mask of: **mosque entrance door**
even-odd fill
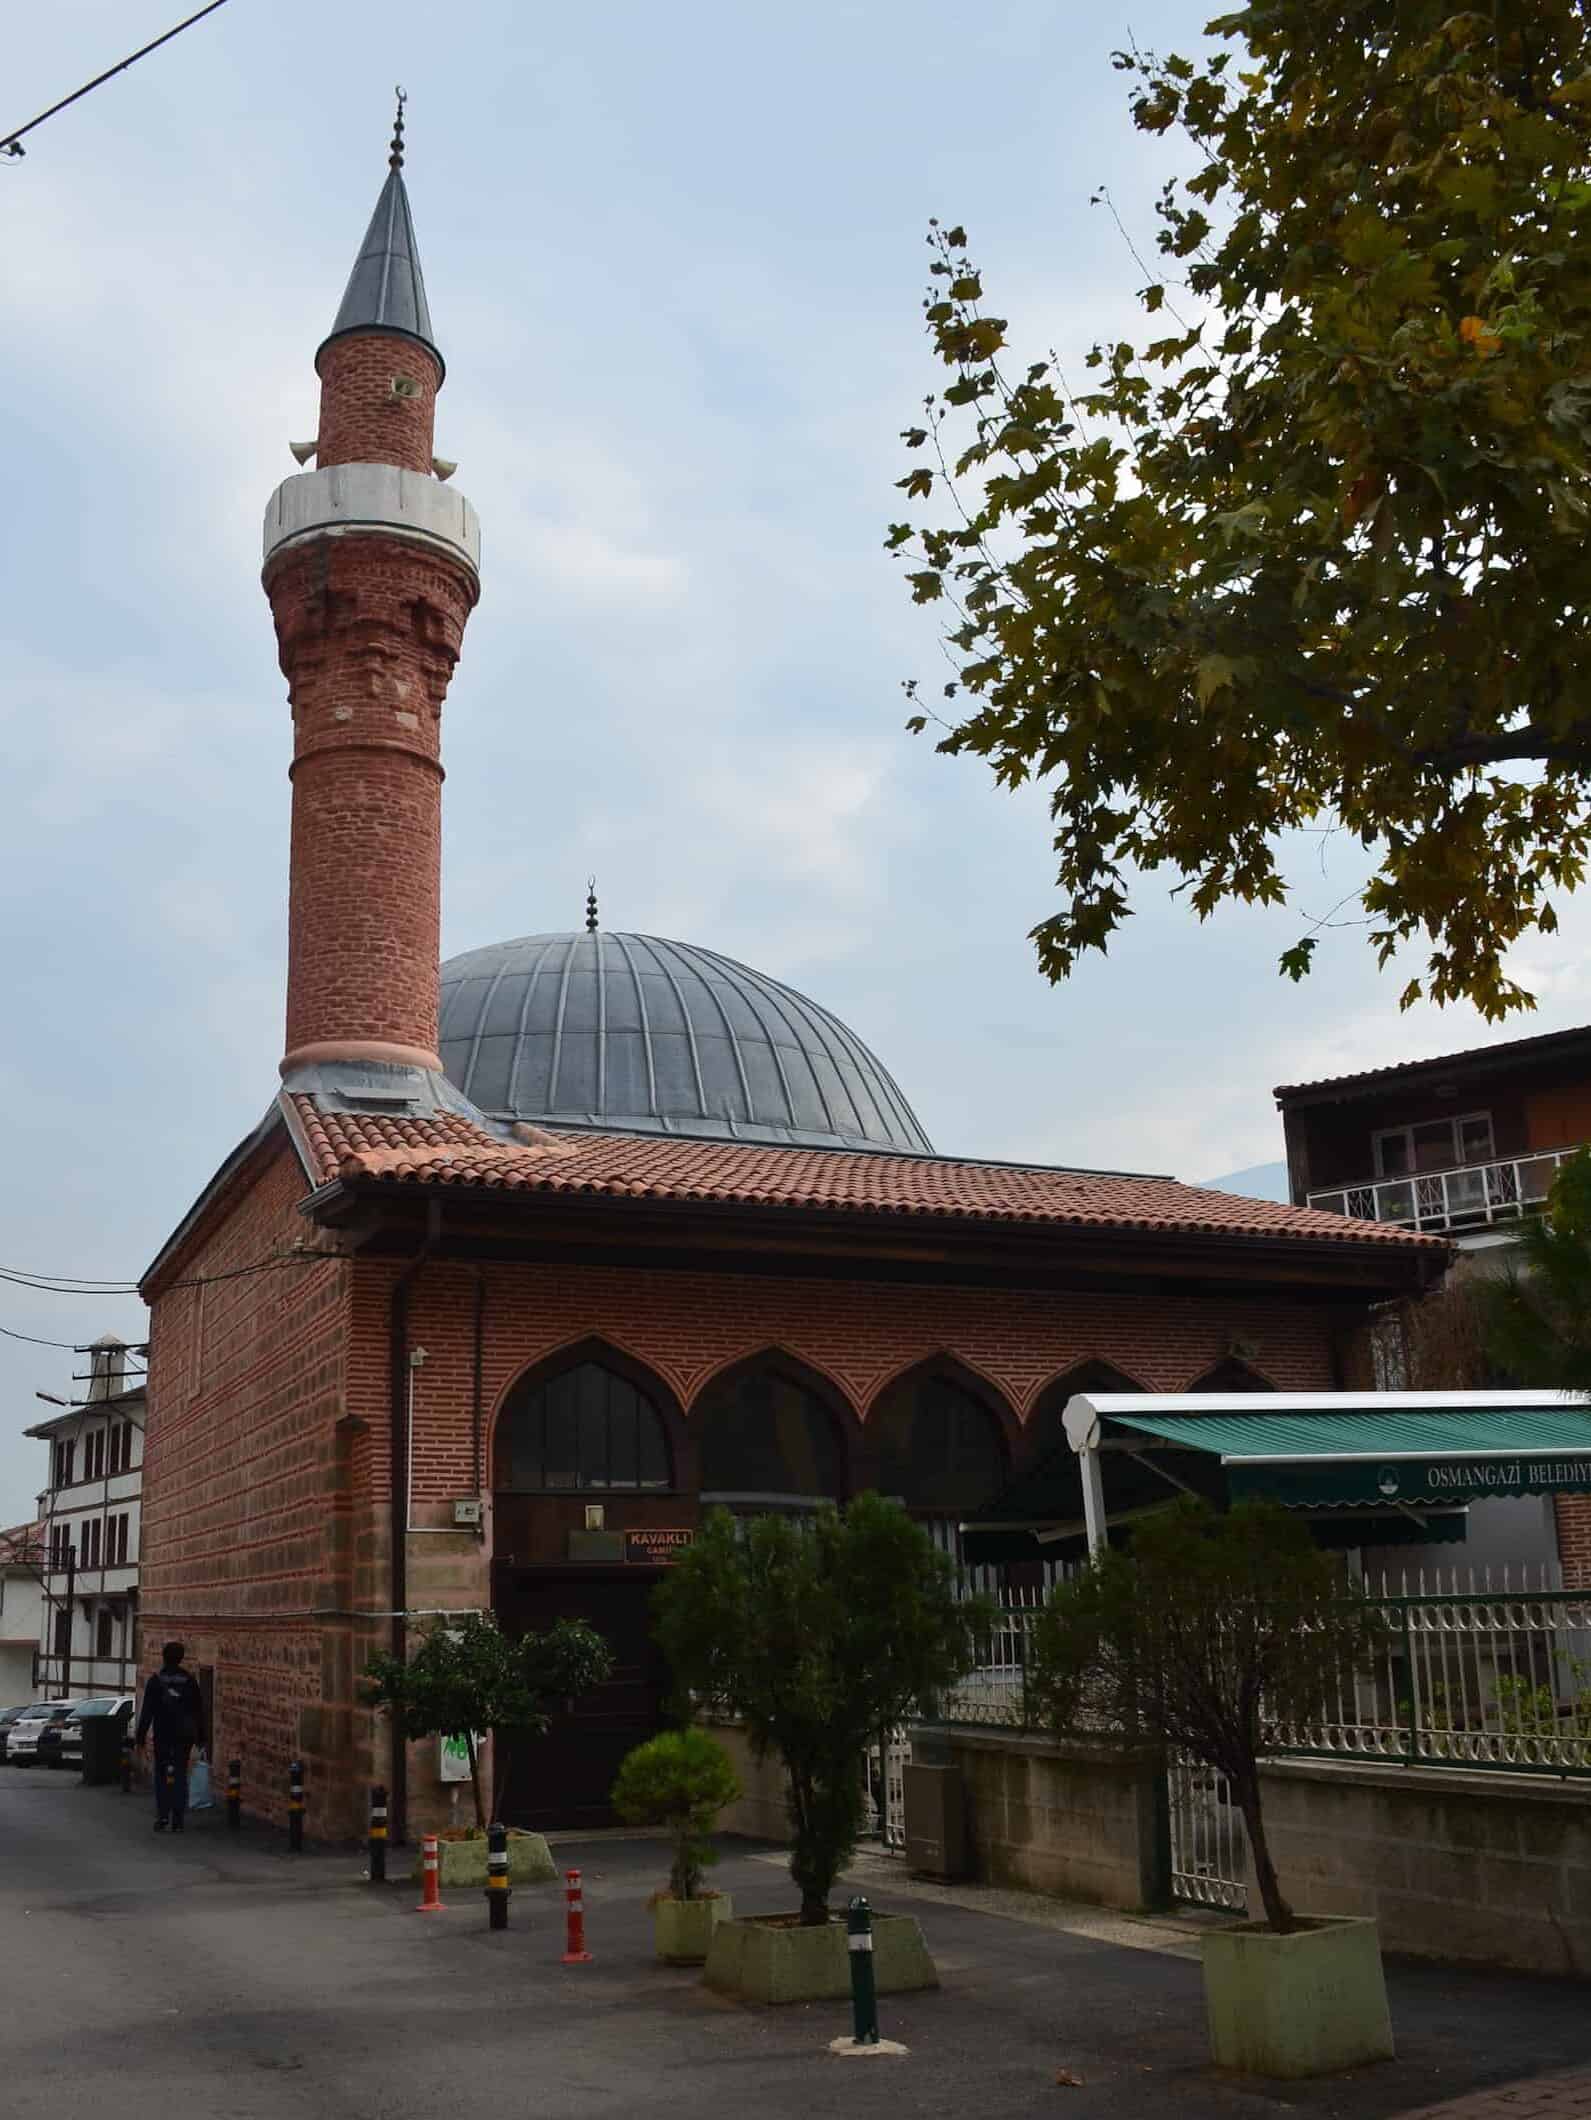
[[[650,1593],[663,1571],[630,1564],[614,1567],[512,1567],[501,1570],[497,1590],[497,1617],[512,1636],[566,1618],[584,1619],[606,1639],[616,1660],[612,1679],[566,1712],[556,1714],[546,1735],[520,1738],[514,1749],[502,1809],[504,1823],[537,1829],[604,1826],[617,1823],[608,1798],[624,1754],[662,1727],[668,1672],[650,1632]]]

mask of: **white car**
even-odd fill
[[[32,1708],[11,1726],[7,1744],[7,1759],[10,1764],[24,1766],[36,1764],[38,1759],[39,1741],[45,1729],[61,1722],[83,1704],[79,1700],[43,1702]]]

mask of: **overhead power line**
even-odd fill
[[[166,32],[58,101],[16,130],[0,138],[0,155],[20,159],[26,153],[20,144],[21,139],[56,114],[180,34],[185,30],[226,4],[226,0],[211,0],[208,4]]]

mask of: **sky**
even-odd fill
[[[258,571],[263,508],[317,419],[313,352],[329,327],[383,176],[395,80],[409,91],[407,177],[446,379],[436,439],[484,523],[483,591],[445,711],[444,951],[579,925],[592,872],[606,924],[710,945],[814,995],[879,1051],[942,1151],[1210,1177],[1273,1163],[1282,1146],[1271,1086],[1586,1021],[1591,900],[1512,966],[1541,1002],[1535,1018],[1492,1029],[1468,1008],[1397,1010],[1406,967],[1379,974],[1356,929],[1329,933],[1304,986],[1279,981],[1276,955],[1361,875],[1335,841],[1298,843],[1296,909],[1196,920],[1150,878],[1122,941],[1060,988],[1038,975],[1026,932],[1054,906],[1044,803],[905,733],[902,679],[942,680],[938,635],[882,548],[920,399],[938,385],[920,320],[928,216],[962,221],[1023,359],[1054,347],[1074,372],[1094,339],[1132,333],[1143,274],[1093,192],[1104,182],[1142,252],[1177,148],[1132,129],[1110,11],[1036,0],[814,0],[794,11],[697,0],[568,10],[510,0],[235,0],[40,129],[0,171],[9,504],[0,513],[0,950],[9,975],[0,1092],[10,1123],[0,1196],[0,1265],[132,1280],[273,1093],[282,1023],[290,724]],[[34,1293],[0,1279],[0,1328],[66,1346],[0,1338],[0,1524],[26,1516],[45,1473],[35,1391],[67,1392],[74,1342],[145,1330],[140,1303]],[[8,24],[2,133],[180,19],[183,0],[57,0]],[[1201,0],[1134,0],[1131,33],[1161,51],[1194,44]]]

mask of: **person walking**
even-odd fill
[[[183,1667],[184,1644],[173,1641],[162,1646],[162,1668],[147,1679],[134,1741],[141,1750],[151,1730],[154,1736],[156,1816],[154,1831],[183,1831],[187,1803],[188,1758],[193,1747],[207,1742],[203,1696],[197,1681]]]

